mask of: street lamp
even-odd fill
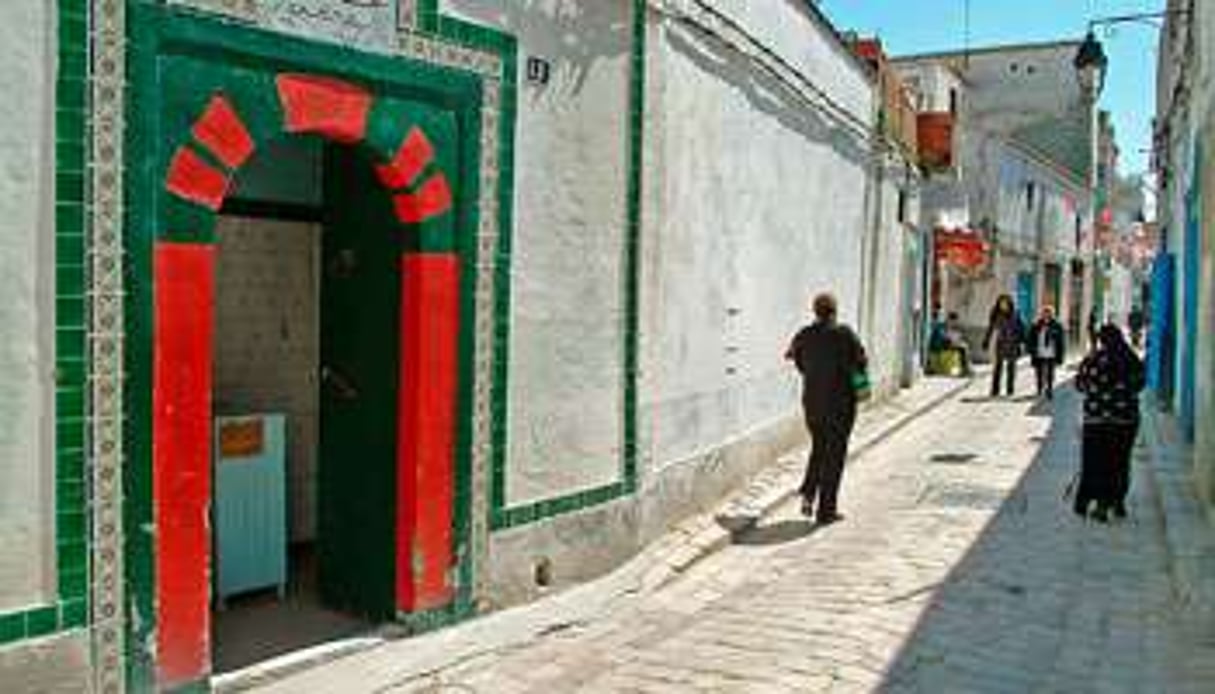
[[[1089,30],[1074,59],[1073,64],[1076,70],[1083,95],[1095,101],[1103,89],[1108,63],[1108,58],[1105,53],[1102,44],[1098,41],[1094,32]]]
[[[1107,31],[1118,25],[1132,23],[1145,24],[1159,29],[1158,22],[1181,17],[1189,17],[1191,11],[1183,8],[1161,11],[1112,16],[1093,19],[1089,21],[1087,34],[1075,57],[1074,62],[1083,92],[1086,97],[1091,95],[1095,101],[1103,89],[1108,60],[1101,43],[1096,39],[1095,31],[1098,26],[1104,27]]]

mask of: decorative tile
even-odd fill
[[[100,692],[125,690],[123,614],[116,606],[123,604],[122,555],[121,500],[122,379],[122,249],[121,245],[123,100],[125,64],[125,3],[119,0],[93,0],[93,47],[91,67],[93,116],[92,141],[93,160],[90,300],[93,308],[89,342],[92,357],[91,396],[93,410],[90,457],[93,464],[94,507],[94,582],[92,596],[94,632],[95,688]],[[88,608],[87,604],[70,608],[74,611]]]

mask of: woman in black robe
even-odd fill
[[[1100,522],[1107,522],[1109,512],[1120,518],[1126,516],[1125,499],[1130,485],[1130,461],[1140,422],[1139,395],[1145,384],[1144,366],[1127,342],[1120,328],[1106,324],[1099,332],[1097,349],[1082,361],[1076,386],[1084,395],[1084,414],[1081,475],[1074,502],[1074,511],[1081,516],[1087,515],[1091,504],[1095,502],[1092,518]]]

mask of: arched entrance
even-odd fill
[[[318,374],[322,415],[317,522],[323,593],[340,607],[379,619],[465,609],[468,518],[461,497],[467,497],[467,455],[472,343],[468,326],[475,244],[475,176],[478,92],[469,80],[426,73],[426,67],[383,58],[293,53],[292,41],[267,41],[248,55],[242,47],[191,44],[159,48],[153,69],[137,81],[130,150],[147,154],[147,165],[129,173],[131,198],[147,203],[131,212],[126,244],[133,258],[127,361],[131,379],[127,418],[136,434],[126,444],[133,471],[128,526],[133,536],[148,536],[146,556],[136,540],[128,555],[135,584],[147,579],[149,611],[141,614],[136,600],[133,636],[150,655],[158,684],[170,687],[201,680],[211,671],[213,461],[216,451],[214,384],[216,297],[216,221],[236,179],[258,152],[285,138],[311,138],[325,143],[326,165],[343,174],[327,190],[324,266],[322,364]],[[332,71],[336,56],[374,69]]]

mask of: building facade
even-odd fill
[[[1215,114],[1211,81],[1215,66],[1210,43],[1215,37],[1215,11],[1204,3],[1181,0],[1170,0],[1160,39],[1155,154],[1159,212],[1159,247],[1153,267],[1149,345],[1149,380],[1161,406],[1175,415],[1183,435],[1194,444],[1194,472],[1199,492],[1208,503],[1215,499],[1215,436],[1207,425],[1215,414],[1212,376],[1215,372],[1215,346],[1210,338],[1214,289],[1209,274],[1212,250],[1212,201],[1215,197],[1210,174],[1215,150]]]
[[[7,290],[0,357],[0,679],[18,691],[137,691],[209,685],[214,675],[240,666],[236,633],[254,609],[224,592],[234,571],[270,563],[282,571],[268,582],[289,597],[255,608],[344,615],[362,630],[390,622],[416,632],[469,618],[604,573],[803,438],[796,376],[780,358],[815,292],[830,289],[869,343],[878,391],[889,394],[914,376],[915,331],[905,323],[921,311],[914,158],[881,123],[891,115],[877,75],[810,4],[636,0],[544,4],[459,0],[14,0],[0,8],[4,85],[21,96],[0,107],[0,181],[6,188],[0,278]],[[220,532],[233,517],[236,539],[264,525],[273,540],[261,552]]]
[[[981,339],[990,308],[1001,293],[1012,296],[1025,320],[1031,320],[1042,307],[1050,304],[1076,340],[1092,302],[1093,196],[1096,154],[1096,113],[1091,97],[1083,93],[1072,62],[1080,43],[1060,42],[1046,44],[981,48],[968,51],[896,58],[895,66],[919,90],[921,150],[931,150],[922,206],[927,223],[935,230],[938,252],[932,299],[942,312],[958,314],[974,345]]]

